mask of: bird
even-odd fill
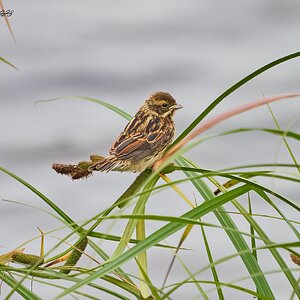
[[[173,119],[176,110],[181,109],[183,106],[177,103],[175,99],[167,92],[158,91],[149,96],[144,102],[135,115],[129,122],[112,145],[109,151],[109,155],[102,160],[89,167],[88,172],[98,171],[103,172],[115,171],[124,172],[141,172],[148,168],[151,168],[155,162],[161,158],[174,139],[175,133],[175,125]]]

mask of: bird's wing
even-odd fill
[[[147,132],[146,130],[143,132],[138,132],[132,135],[128,135],[127,131],[123,131],[112,147],[110,153],[121,159],[133,159],[134,161],[138,161],[144,158],[162,150],[172,141],[174,134],[174,128],[168,127],[163,128],[159,127],[156,131]]]

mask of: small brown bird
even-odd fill
[[[161,158],[167,148],[173,140],[175,133],[175,127],[173,119],[175,111],[182,108],[169,93],[163,92],[156,92],[147,99],[133,118],[132,118],[116,140],[109,151],[109,155],[100,162],[94,164],[88,169],[90,172],[95,171],[108,172],[112,170],[116,171],[141,172],[150,167],[159,159]]]

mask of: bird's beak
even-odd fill
[[[176,110],[183,108],[183,106],[179,104],[175,104],[174,106],[173,104],[173,108]]]

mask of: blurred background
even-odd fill
[[[86,219],[110,206],[137,175],[116,173],[96,174],[91,179],[74,182],[55,173],[51,168],[53,162],[71,163],[86,160],[91,153],[106,154],[111,144],[127,122],[119,116],[97,104],[78,100],[67,100],[35,105],[35,101],[64,96],[80,95],[98,98],[113,104],[133,115],[147,96],[157,90],[169,91],[184,108],[177,113],[175,120],[178,134],[182,132],[218,95],[239,80],[264,64],[300,49],[300,2],[291,0],[213,1],[203,0],[177,1],[76,1],[58,0],[39,2],[30,0],[26,1],[4,1],[5,8],[15,10],[9,20],[17,40],[15,45],[1,17],[0,55],[18,67],[19,71],[0,63],[0,165],[21,177],[40,190],[78,222]],[[217,138],[201,145],[185,155],[201,166],[210,170],[251,163],[292,162],[280,137],[253,132]],[[17,201],[33,207],[25,207],[0,200],[0,250],[6,252],[37,235],[36,225],[46,231],[61,227],[61,222],[39,210],[50,210],[42,201],[14,180],[0,173],[0,199]],[[212,116],[236,106],[266,96],[300,91],[300,60],[296,59],[271,69],[244,86],[225,100],[212,112]],[[210,130],[206,135],[243,127],[276,127],[267,106],[233,118]],[[174,192],[168,191],[156,195],[150,199],[147,213],[180,215],[190,209]],[[270,105],[282,129],[299,132],[300,126],[299,115],[300,111],[299,98]],[[195,250],[181,255],[194,271],[206,265],[207,261],[199,232],[195,229],[195,234],[189,238],[186,245]],[[170,260],[171,252],[150,250],[150,270],[154,283],[160,285]],[[227,238],[221,231],[211,230],[209,237],[216,259],[235,252]],[[246,274],[238,258],[229,264],[223,264],[218,268],[222,281],[230,281],[240,278]],[[299,185],[266,180],[265,182],[291,199],[299,199]],[[290,290],[284,276],[272,274],[269,279],[280,300],[288,298]],[[281,230],[281,222],[260,220],[274,241],[287,241],[288,237]],[[174,299],[197,299],[197,290],[190,285],[174,294]],[[176,264],[169,283],[184,279],[188,276],[180,265]],[[26,252],[39,253],[39,240],[26,244]],[[262,213],[273,213],[265,203],[255,203],[255,211]],[[51,236],[64,237],[58,232],[46,237],[46,249],[58,242]],[[181,187],[191,200],[195,195],[190,184]],[[224,289],[228,299],[240,299],[240,293]],[[276,263],[264,259],[265,270],[276,270]],[[290,145],[297,158],[300,146],[291,140]],[[240,216],[234,219],[241,224],[241,229],[249,230]],[[102,243],[108,252],[115,247],[115,243]],[[47,291],[44,299],[51,299],[57,292]],[[211,278],[208,271],[199,277],[203,280]],[[123,229],[115,227],[111,233],[121,234]],[[244,285],[253,289],[251,280]],[[175,244],[179,240],[175,238],[167,242]],[[211,292],[211,299],[216,299],[216,292]],[[290,218],[300,218],[291,212]],[[213,215],[206,220],[214,222]],[[44,289],[36,285],[35,290]],[[155,222],[154,228],[161,226]],[[199,204],[203,199],[196,199]]]

